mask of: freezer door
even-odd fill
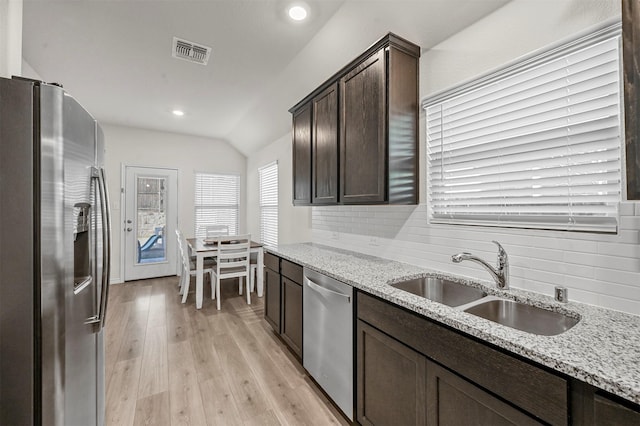
[[[38,424],[40,411],[33,408],[41,403],[35,395],[40,389],[34,385],[39,378],[34,368],[40,346],[34,339],[34,302],[37,298],[36,288],[34,284],[35,264],[34,195],[34,157],[33,142],[34,138],[33,123],[33,84],[25,81],[16,81],[0,78],[0,203],[1,209],[0,236],[0,424]]]

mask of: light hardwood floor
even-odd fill
[[[222,282],[222,309],[218,312],[206,289],[203,309],[195,310],[195,296],[192,292],[185,304],[180,303],[177,286],[177,277],[169,277],[111,285],[105,333],[106,383],[106,425],[345,425],[349,424],[328,401],[265,321],[263,300],[254,293],[251,306],[237,292],[237,282]]]

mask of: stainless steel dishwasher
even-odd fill
[[[353,420],[353,291],[351,286],[306,268],[304,268],[303,303],[303,366],[350,420]]]

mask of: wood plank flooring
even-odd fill
[[[205,283],[205,300],[202,310],[195,310],[195,296],[192,292],[185,304],[180,303],[176,276],[114,285],[110,287],[109,308],[105,331],[106,385],[106,425],[345,425],[349,424],[327,400],[286,347],[276,336],[264,319],[264,300],[253,293],[251,306],[237,292],[237,284],[230,280],[222,284],[222,309],[218,312]]]

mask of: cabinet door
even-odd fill
[[[625,426],[640,425],[640,412],[636,411],[599,394],[596,394],[594,398],[594,408],[593,425],[612,425]]]
[[[495,426],[508,425],[537,425],[542,424],[522,412],[455,374],[437,364],[427,361],[427,424],[432,425],[465,425],[469,426],[478,425],[491,425]]]
[[[335,83],[313,99],[313,127],[312,150],[312,204],[336,204],[338,199],[338,87]]]
[[[311,131],[312,124],[311,119],[311,103],[308,103],[293,114],[293,143],[292,147],[293,175],[293,205],[306,205],[311,203],[311,140],[312,136]]]
[[[387,164],[386,141],[386,128],[385,51],[381,50],[366,60],[340,79],[341,113],[340,164],[340,199],[344,204],[380,202],[386,201]]]
[[[268,268],[264,268],[264,275],[265,297],[264,307],[265,305],[265,318],[271,325],[277,333],[280,333],[280,313],[281,295],[280,274]]]
[[[282,279],[282,303],[281,336],[298,357],[302,358],[302,285],[295,282],[283,276]]]
[[[357,321],[357,420],[363,425],[425,425],[425,372],[426,358],[392,338],[361,321]]]

